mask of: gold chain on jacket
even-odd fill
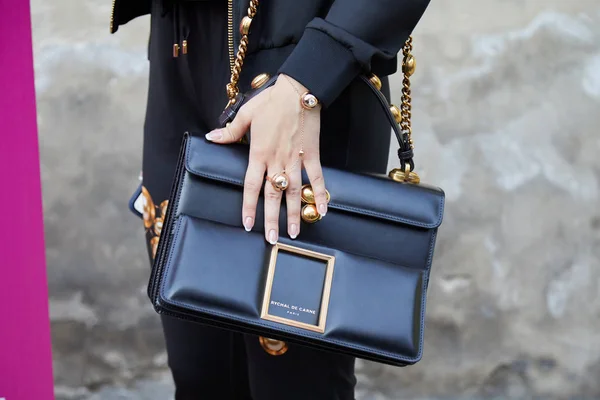
[[[233,67],[231,73],[230,82],[227,84],[226,89],[230,104],[235,103],[235,98],[239,93],[238,83],[247,51],[248,42],[249,42],[248,36],[251,24],[253,19],[256,14],[259,1],[257,0],[251,0],[248,8],[247,15],[242,20],[240,24],[240,33],[242,34]]]

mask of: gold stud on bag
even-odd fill
[[[251,83],[251,88],[253,89],[257,89],[261,87],[270,79],[270,75],[266,73],[261,73],[254,78]]]

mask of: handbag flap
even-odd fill
[[[331,197],[328,208],[379,218],[428,229],[436,228],[442,223],[444,204],[444,192],[439,188],[420,184],[398,183],[385,176],[359,174],[332,168],[323,167],[323,174],[326,185]],[[185,158],[185,169],[192,174],[207,179],[242,187],[248,163],[248,146],[240,144],[222,145],[209,142],[204,137],[188,136],[188,143]],[[303,172],[303,183],[310,183],[305,175]]]

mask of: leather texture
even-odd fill
[[[264,336],[398,366],[410,365],[420,360],[422,353],[426,293],[437,230],[443,220],[444,194],[440,188],[395,182],[385,177],[359,174],[324,168],[324,177],[331,195],[328,216],[314,224],[303,224],[299,238],[293,241],[282,236],[279,242],[336,257],[325,329],[323,333],[261,319],[261,308],[272,246],[264,240],[262,197],[259,201],[255,227],[248,233],[243,228],[241,210],[244,176],[248,160],[247,145],[215,145],[198,136],[186,135],[180,157],[166,219],[148,290],[156,311],[202,323]],[[285,232],[286,210],[282,202],[280,231]],[[303,287],[302,275],[298,275],[295,287]]]

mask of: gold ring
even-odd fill
[[[284,191],[288,188],[289,184],[289,178],[285,172],[285,170],[283,171],[275,174],[271,177],[267,176],[266,180],[271,183],[271,184],[276,191]]]

